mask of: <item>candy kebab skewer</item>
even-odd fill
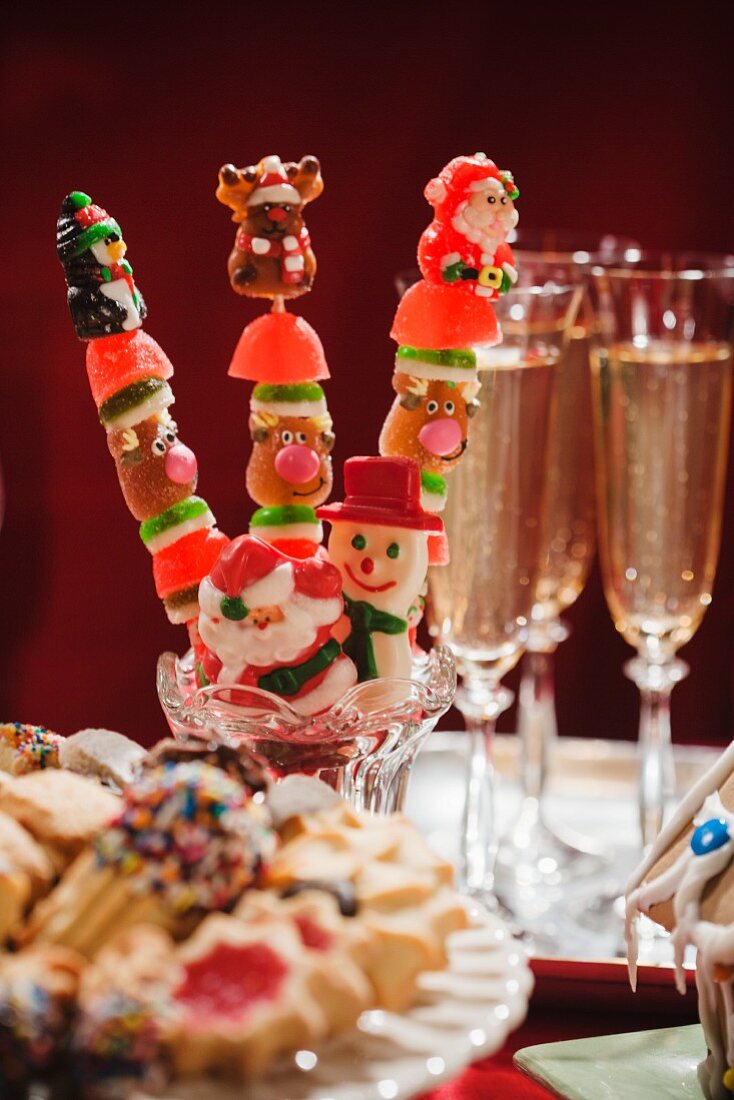
[[[273,154],[254,165],[239,170],[227,164],[220,171],[216,198],[233,211],[233,219],[239,226],[228,265],[231,285],[238,294],[272,300],[272,312],[245,326],[230,365],[229,375],[256,383],[251,397],[249,427],[254,449],[247,467],[247,492],[259,507],[251,519],[250,532],[290,555],[303,558],[316,553],[324,535],[314,509],[328,498],[333,481],[330,454],[335,440],[321,382],[330,377],[323,349],[316,332],[301,318],[285,312],[285,300],[302,295],[311,288],[317,266],[301,209],[324,190],[319,163],[313,156],[285,165]]]
[[[398,306],[390,335],[399,343],[392,383],[397,395],[381,431],[379,446],[382,455],[402,455],[415,459],[420,465],[424,507],[441,511],[445,505],[446,485],[443,475],[459,462],[468,443],[468,420],[477,409],[477,349],[500,343],[501,335],[491,303],[518,280],[514,259],[506,238],[519,220],[513,204],[519,193],[509,172],[500,171],[491,159],[479,154],[454,158],[426,187],[424,194],[434,209],[434,218],[421,237],[417,254],[423,278],[408,290]]]
[[[119,224],[82,192],[74,191],[64,199],[57,225],[57,251],[68,284],[68,303],[78,338],[88,343],[86,358],[89,382],[127,506],[141,524],[140,537],[152,555],[155,585],[171,623],[194,622],[198,613],[198,584],[211,568],[229,539],[215,527],[215,519],[204,499],[194,495],[199,474],[195,454],[178,440],[177,427],[168,410],[175,399],[169,383],[174,368],[159,345],[139,327],[146,315],[145,304],[135,284]]]

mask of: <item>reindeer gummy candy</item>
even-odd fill
[[[305,156],[300,161],[283,164],[278,156],[272,155],[263,158],[258,164],[239,169],[228,163],[220,171],[216,198],[234,211],[232,218],[239,226],[228,262],[228,270],[232,288],[239,294],[252,297],[273,298],[294,298],[310,291],[316,271],[316,261],[302,214],[303,207],[321,194],[323,187],[319,161],[314,156]]]

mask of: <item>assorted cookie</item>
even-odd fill
[[[363,1010],[379,1006],[399,1011],[413,1000],[419,973],[446,965],[446,936],[467,924],[466,911],[450,887],[451,871],[404,818],[358,815],[320,781],[302,775],[274,784],[257,757],[234,746],[164,742],[135,762],[133,778],[118,795],[102,785],[98,746],[108,744],[118,764],[122,745],[103,731],[82,731],[71,751],[79,758],[93,757],[97,779],[56,768],[0,780],[0,939],[12,950],[0,954],[0,1084],[14,1088],[61,1073],[81,1097],[124,1096],[133,1086],[154,1091],[168,1081],[214,1075],[244,1081],[262,1075],[280,1055],[307,1047],[354,1025]]]

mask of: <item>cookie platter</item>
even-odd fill
[[[6,750],[0,772],[0,1095],[23,1095],[38,1085],[67,1100],[106,1100],[121,1097],[231,1097],[340,1100],[413,1096],[497,1048],[524,1017],[533,980],[524,957],[501,921],[468,905],[454,890],[452,866],[434,854],[405,816],[359,814],[319,779],[297,774],[274,783],[261,759],[244,747],[212,742],[160,741],[149,754],[112,731],[86,730],[67,739],[35,727],[3,727]]]
[[[418,980],[416,1001],[401,1013],[373,1009],[362,1014],[355,1028],[320,1045],[317,1050],[302,1050],[272,1066],[265,1079],[246,1086],[200,1080],[181,1084],[165,1091],[164,1100],[253,1100],[393,1100],[408,1100],[455,1077],[462,1069],[478,1059],[495,1053],[524,1018],[534,982],[524,954],[499,918],[472,905],[469,927],[453,934],[447,943],[449,960],[447,970],[424,973]],[[130,1100],[162,1100],[159,1096],[137,1091]]]

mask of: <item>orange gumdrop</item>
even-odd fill
[[[407,290],[398,305],[390,335],[401,345],[430,349],[469,348],[478,345],[491,345],[501,342],[501,333],[490,300],[476,295],[470,287],[432,284],[422,279]]]
[[[119,334],[90,341],[87,347],[86,364],[89,382],[93,397],[98,408],[107,399],[132,383],[148,378],[170,379],[174,372],[173,365],[157,342],[140,328],[133,332]]]
[[[714,980],[719,983],[722,983],[730,981],[734,975],[734,968],[730,965],[719,963],[715,963],[713,970]]]
[[[230,376],[250,381],[277,384],[287,384],[328,379],[330,375],[321,341],[313,328],[302,318],[294,314],[270,312],[260,317],[245,327],[235,350],[228,372]]]

